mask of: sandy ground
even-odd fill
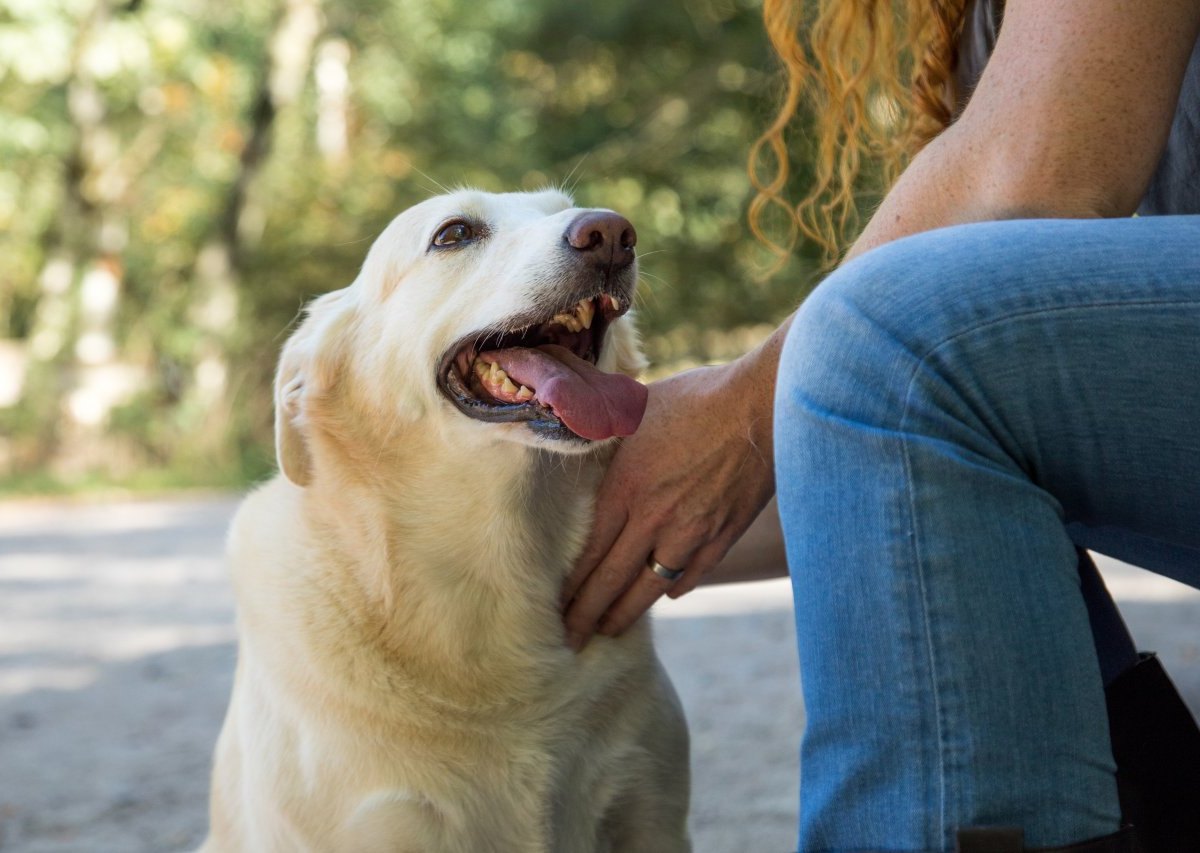
[[[199,843],[205,830],[207,780],[211,749],[225,708],[234,660],[232,602],[221,559],[222,536],[235,503],[230,497],[96,504],[0,503],[0,850],[27,853],[132,853],[186,850]],[[786,583],[776,581],[703,590],[657,609],[659,648],[687,708],[693,738],[694,834],[698,853],[789,850],[793,843],[797,795],[797,750],[803,722]],[[1105,572],[1142,647],[1158,649],[1193,708],[1200,708],[1200,593],[1130,568],[1106,563]]]

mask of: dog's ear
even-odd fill
[[[612,324],[605,342],[605,347],[611,349],[615,355],[615,370],[635,378],[639,376],[648,363],[641,349],[640,336],[637,330],[632,314],[628,314]]]
[[[326,294],[313,301],[306,310],[306,318],[285,344],[281,353],[275,379],[275,434],[278,465],[288,480],[301,487],[307,486],[312,480],[313,458],[309,443],[310,404],[316,396],[327,392],[333,382],[342,360],[342,342],[350,315],[348,295],[346,289]]]

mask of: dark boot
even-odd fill
[[[1142,853],[1200,853],[1200,730],[1157,658],[1151,653],[1140,653],[1088,552],[1080,549],[1078,565],[1082,592],[1088,611],[1105,688],[1108,717],[1123,822],[1134,826]]]
[[[1123,671],[1105,690],[1123,821],[1134,825],[1143,853],[1200,853],[1200,729],[1155,655],[1143,653],[1137,664]]]
[[[1049,848],[1028,848],[1024,846],[1024,833],[1020,828],[997,827],[982,827],[958,830],[956,853],[1139,853],[1132,827],[1126,827],[1116,833],[1065,846]]]
[[[1033,849],[1071,853],[1200,853],[1200,730],[1154,653],[1142,653],[1137,663],[1119,674],[1105,690],[1122,817],[1130,825],[1116,834],[1062,847]],[[959,830],[958,853],[1025,853],[1022,829],[993,827]]]

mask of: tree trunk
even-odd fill
[[[72,131],[71,147],[65,161],[62,205],[43,239],[43,264],[38,277],[39,293],[29,340],[28,358],[20,405],[32,413],[35,425],[26,452],[18,455],[17,465],[36,470],[49,464],[73,428],[71,407],[64,405],[75,383],[76,352],[81,324],[102,335],[111,311],[85,321],[80,311],[80,286],[104,249],[104,215],[90,182],[98,167],[97,160],[116,149],[104,124],[106,106],[101,93],[82,58],[94,37],[106,26],[112,12],[108,0],[97,0],[79,25],[73,45],[66,88],[67,118]],[[110,263],[105,266],[110,276],[120,266]]]
[[[183,405],[196,413],[198,451],[211,455],[222,445],[231,412],[229,394],[230,356],[239,319],[239,298],[244,250],[258,235],[249,233],[248,223],[263,219],[259,204],[255,201],[253,186],[269,155],[277,114],[300,96],[310,67],[314,44],[322,25],[319,0],[287,0],[273,33],[249,117],[249,129],[239,157],[239,171],[230,186],[212,234],[197,256],[193,275],[194,293],[190,315],[202,336],[195,353],[190,390]]]

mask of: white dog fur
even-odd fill
[[[207,853],[293,851],[446,853],[677,853],[687,851],[688,749],[682,711],[652,648],[646,619],[618,639],[598,637],[578,656],[564,645],[558,594],[589,529],[593,497],[613,442],[547,441],[522,423],[483,423],[463,415],[438,391],[437,360],[466,335],[556,298],[576,274],[562,258],[563,229],[581,212],[560,192],[497,195],[463,191],[425,201],[397,217],[374,244],[355,282],[315,300],[281,355],[276,384],[277,447],[282,473],[247,497],[233,522],[228,545],[238,605],[239,656],[232,698],[216,750]],[[598,367],[633,374],[643,365],[631,321],[625,316],[610,323]],[[453,253],[428,251],[439,224],[464,214],[487,224],[487,239]]]

